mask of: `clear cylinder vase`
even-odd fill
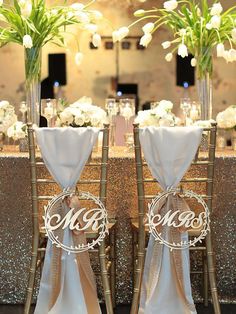
[[[212,119],[212,80],[210,75],[209,72],[207,72],[201,76],[197,81],[198,94],[200,105],[201,103],[201,120],[208,120]]]
[[[27,121],[37,125],[39,125],[39,119],[40,115],[39,113],[40,109],[41,87],[41,47],[34,47],[29,49],[25,49],[25,74],[26,78],[25,85],[26,98],[27,110]]]

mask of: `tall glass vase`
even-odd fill
[[[201,120],[208,120],[212,118],[212,80],[211,78],[213,69],[212,60],[212,56],[210,48],[206,47],[205,49],[204,47],[200,50],[199,59],[198,57],[197,76],[197,86],[199,101],[201,105]]]
[[[27,110],[27,121],[37,125],[39,125],[39,117],[40,117],[39,113],[40,107],[41,85],[40,78],[41,80],[41,47],[33,47],[29,49],[25,49],[25,74],[26,78],[25,85],[26,98]]]
[[[209,73],[207,71],[203,76],[197,80],[197,84],[199,101],[201,105],[201,120],[208,120],[212,118],[212,80]]]

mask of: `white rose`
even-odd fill
[[[62,112],[60,114],[60,119],[63,124],[71,124],[73,121],[73,116],[69,109],[67,108]]]
[[[31,1],[27,0],[20,0],[18,3],[20,7],[21,11],[21,14],[25,17],[29,17],[31,13],[32,9],[32,5]]]
[[[140,45],[141,45],[145,47],[147,47],[149,43],[150,43],[152,39],[152,35],[150,33],[146,33],[148,34],[143,35],[140,40]]]
[[[180,44],[178,47],[178,55],[179,55],[183,58],[188,56],[188,52],[187,47],[185,44]]]
[[[101,36],[99,34],[95,33],[92,38],[92,42],[95,47],[99,47],[101,44]]]
[[[85,119],[83,115],[78,115],[74,118],[76,119],[74,120],[76,125],[81,126],[83,126],[85,123]]]
[[[169,111],[173,109],[173,103],[171,101],[165,100],[161,100],[159,103],[158,107],[161,108],[166,109],[164,110]]]
[[[166,113],[166,109],[163,107],[158,105],[158,106],[151,110],[151,112],[152,114],[157,116],[159,118],[163,117]]]
[[[220,15],[222,13],[223,9],[222,5],[220,3],[217,3],[213,4],[213,5],[211,9],[210,14],[210,15],[214,16],[215,15]]]
[[[236,41],[236,28],[233,28],[231,32],[232,39],[235,41]]]
[[[191,61],[191,65],[192,67],[196,67],[197,63],[197,62],[196,58],[192,58]]]
[[[178,5],[178,2],[175,0],[171,0],[169,1],[165,1],[164,4],[164,8],[168,11],[172,11],[176,9]]]
[[[155,24],[151,22],[150,22],[146,24],[142,27],[142,29],[145,35],[146,34],[151,33],[153,31]]]
[[[171,62],[173,58],[173,54],[172,53],[168,53],[165,57],[165,59],[167,62]]]
[[[1,107],[0,110],[0,122],[1,120],[4,116],[4,112],[5,113],[3,109]]]
[[[100,117],[95,115],[93,115],[91,119],[91,122],[92,126],[97,127],[100,125],[101,121]]]
[[[171,46],[171,42],[170,41],[166,41],[161,44],[163,48],[163,49],[167,49]]]
[[[217,29],[219,29],[221,24],[221,17],[216,15],[212,16],[212,17],[210,21],[210,25],[211,23],[212,28]]]
[[[9,106],[10,106],[9,102],[4,100],[2,101],[0,101],[0,108],[5,109]]]
[[[23,45],[24,47],[29,49],[33,47],[33,44],[32,39],[30,35],[25,35],[23,38]]]
[[[89,123],[90,122],[90,118],[89,114],[85,113],[84,112],[84,117],[85,123]]]
[[[223,43],[219,43],[216,48],[217,50],[217,57],[223,57],[225,49],[225,48]]]
[[[84,57],[83,53],[79,52],[77,52],[75,56],[75,61],[76,65],[80,66],[79,65],[81,64]]]

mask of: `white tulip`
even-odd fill
[[[88,24],[90,22],[90,18],[88,14],[84,12],[78,11],[77,10],[75,14],[79,21],[83,24]]]
[[[135,10],[134,15],[135,17],[139,17],[143,16],[143,15],[145,12],[145,10],[141,9],[136,11]]]
[[[122,27],[118,30],[119,34],[119,41],[120,41],[127,36],[129,32],[129,28],[127,27]]]
[[[170,41],[166,41],[161,44],[163,48],[163,49],[167,49],[171,46],[171,42]]]
[[[27,17],[29,17],[31,13],[32,9],[32,5],[31,1],[27,0],[20,0],[18,3],[20,7],[22,16]]]
[[[118,30],[116,30],[112,32],[112,38],[114,43],[118,41],[119,41],[119,34]]]
[[[236,28],[233,28],[232,32],[231,30],[231,35],[233,40],[236,41]]]
[[[99,47],[101,44],[101,36],[99,34],[95,33],[92,38],[92,42],[95,47]]]
[[[164,8],[168,11],[172,11],[176,9],[178,5],[178,2],[175,0],[171,0],[169,1],[165,1],[164,4]]]
[[[146,24],[145,24],[142,29],[145,35],[146,34],[151,33],[153,31],[155,24],[151,22]]]
[[[91,10],[90,12],[91,18],[97,20],[101,20],[103,17],[103,15],[100,11],[96,10]]]
[[[196,67],[197,63],[197,59],[196,58],[192,58],[191,61],[191,65],[192,67]]]
[[[92,34],[96,33],[98,29],[98,26],[95,24],[89,23],[88,25],[87,23],[84,27],[84,29],[91,33]]]
[[[81,3],[73,3],[73,5],[72,3],[70,7],[74,10],[77,11],[82,11],[83,10],[85,6]]]
[[[220,15],[222,13],[223,9],[222,5],[220,3],[217,3],[213,4],[213,5],[211,9],[210,14],[210,15],[214,16],[215,15]]]
[[[173,58],[173,54],[172,53],[168,53],[165,57],[165,59],[167,62],[171,62]]]
[[[223,43],[219,43],[216,48],[217,50],[217,57],[223,57],[225,49],[225,48]]]
[[[25,35],[23,38],[23,45],[25,48],[29,48],[29,49],[33,47],[33,44],[32,39],[30,35]]]
[[[81,64],[84,57],[83,53],[81,52],[77,52],[75,56],[75,62],[78,67],[80,64]]]
[[[186,29],[183,28],[179,30],[180,37],[181,36],[185,36],[187,32]]]
[[[236,50],[234,49],[230,49],[229,52],[231,62],[236,61]]]
[[[180,44],[178,47],[178,55],[179,55],[183,58],[188,56],[188,52],[187,47],[185,44]]]
[[[216,15],[212,16],[212,17],[210,21],[211,26],[212,24],[212,28],[217,29],[219,29],[221,24],[221,17]]]
[[[2,14],[0,14],[0,21],[7,22],[8,22],[4,15]]]
[[[213,28],[211,24],[212,23],[207,23],[206,25],[206,29],[211,30]]]
[[[148,34],[144,34],[141,38],[140,41],[140,45],[145,46],[143,47],[147,47],[149,43],[150,43],[152,39],[152,35],[150,33],[146,33]]]

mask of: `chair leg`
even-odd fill
[[[214,312],[216,314],[221,314],[221,313],[218,296],[216,283],[215,272],[214,261],[213,256],[214,256],[211,238],[211,233],[209,232],[206,237],[207,258],[208,268],[209,278],[211,293],[213,302]]]
[[[207,307],[208,305],[208,270],[206,254],[207,253],[203,252],[202,260],[203,264],[203,275],[204,291],[204,306]]]
[[[26,300],[24,308],[24,314],[29,314],[30,312],[31,305],[34,288],[36,272],[37,268],[38,252],[38,243],[37,245],[35,240],[32,247],[31,259],[29,277],[27,291]]]
[[[109,281],[107,268],[106,265],[106,261],[105,244],[105,240],[103,240],[103,241],[99,247],[99,255],[101,271],[102,282],[103,286],[105,302],[106,306],[107,314],[113,314],[113,310],[112,299]]]
[[[138,246],[137,259],[137,263],[135,269],[135,277],[133,295],[131,310],[130,314],[136,314],[138,313],[139,303],[140,294],[142,279],[143,270],[144,266],[145,252],[145,231],[144,226],[143,228],[139,228],[138,239]]]
[[[137,235],[137,230],[133,229],[132,231],[132,235],[133,241],[132,241],[133,257],[133,273],[132,271],[133,275],[133,289],[134,291],[135,281],[135,273],[137,258],[137,244],[138,240]]]
[[[116,258],[115,247],[116,243],[115,238],[115,228],[113,228],[110,233],[110,241],[111,251],[110,255],[111,263],[111,273],[110,275],[112,299],[113,308],[115,308],[116,304]]]

